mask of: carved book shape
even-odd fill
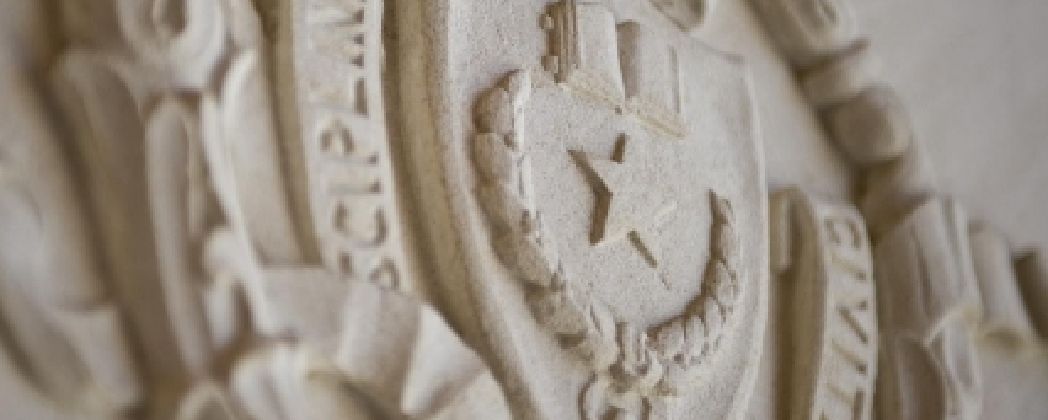
[[[555,74],[558,82],[566,83],[575,88],[601,99],[619,104],[624,96],[617,44],[615,16],[600,1],[588,0],[569,0],[550,6],[548,15],[544,16],[544,24],[550,33],[549,41],[552,53],[546,57],[546,67]]]
[[[608,7],[599,1],[567,0],[550,6],[544,18],[551,53],[544,58],[545,69],[554,74],[555,80],[584,95],[606,102],[620,112],[632,114],[658,132],[678,138],[685,136],[681,105],[680,63],[677,50],[667,43],[663,37],[650,28],[633,21],[618,23]]]

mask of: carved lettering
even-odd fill
[[[776,245],[790,247],[791,251],[774,251],[792,257],[781,270],[788,268],[793,310],[791,333],[794,358],[790,381],[793,385],[791,400],[791,418],[816,419],[867,419],[871,418],[873,387],[877,372],[878,334],[876,316],[875,293],[869,243],[861,217],[854,207],[822,202],[799,190],[791,189],[777,193],[772,200],[778,201],[776,218],[784,238],[797,238],[795,243],[780,242]]]
[[[382,113],[372,111],[383,109],[381,81],[381,30],[382,2],[359,0],[341,1],[310,0],[291,3],[288,20],[291,25],[288,54],[292,56],[289,76],[296,82],[303,101],[283,105],[290,109],[285,113],[301,121],[304,129],[297,137],[302,139],[307,170],[302,174],[308,186],[313,229],[316,233],[320,256],[328,269],[361,279],[386,278],[399,269],[399,224],[389,224],[389,213],[395,202],[387,134]],[[420,286],[409,282],[387,282],[408,291],[420,291]]]

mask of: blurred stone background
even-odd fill
[[[1031,247],[1048,248],[1048,140],[1048,2],[1037,0],[994,2],[938,0],[852,1],[860,31],[870,39],[872,54],[880,65],[881,80],[896,89],[910,114],[918,140],[924,144],[935,169],[941,191],[959,199],[974,219],[981,219],[1004,231],[1017,251]],[[856,179],[844,158],[823,131],[753,9],[746,1],[722,1],[718,9],[695,35],[717,48],[743,55],[750,65],[765,149],[768,179],[772,189],[795,184],[826,197],[847,198],[854,193]],[[978,343],[986,393],[982,419],[1033,419],[1048,412],[1048,366],[1044,354],[1017,353],[1003,343],[985,339]],[[785,331],[774,315],[769,322],[764,365],[750,414],[751,419],[767,419],[784,404],[776,371],[781,366],[777,349]],[[788,303],[773,300],[772,315]]]

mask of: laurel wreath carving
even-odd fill
[[[650,399],[676,396],[684,372],[707,361],[719,346],[736,309],[740,294],[740,249],[731,202],[711,191],[710,197],[713,219],[711,231],[711,256],[706,266],[701,290],[681,314],[646,331],[639,331],[632,324],[615,320],[607,306],[593,296],[574,287],[565,271],[554,242],[545,234],[541,213],[536,210],[530,174],[530,158],[520,147],[525,138],[518,136],[516,117],[528,100],[532,89],[530,75],[522,70],[507,76],[493,88],[481,96],[475,104],[474,115],[478,131],[472,143],[473,161],[479,176],[476,194],[490,225],[493,248],[498,257],[526,286],[528,304],[537,320],[551,330],[562,347],[575,353],[589,364],[595,375],[585,395],[584,418],[597,418],[605,408],[596,406],[598,398],[618,409],[654,414]]]

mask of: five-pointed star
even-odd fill
[[[658,255],[654,249],[652,228],[656,227],[676,206],[670,187],[661,176],[662,171],[658,164],[643,149],[634,147],[632,140],[622,136],[616,143],[611,160],[595,159],[577,151],[570,152],[585,171],[597,197],[597,206],[591,234],[591,242],[596,245],[602,245],[628,238],[650,266],[657,267]],[[627,145],[631,148],[632,156],[626,156]]]

